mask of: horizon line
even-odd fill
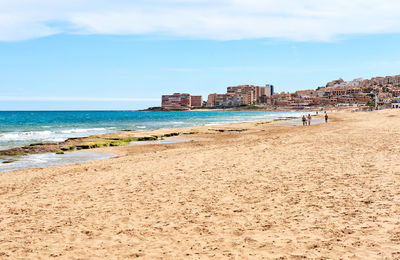
[[[82,101],[95,102],[108,101],[113,102],[111,101],[128,102],[147,102],[160,101],[160,98],[122,98],[116,97],[118,98],[96,97],[26,97],[6,96],[0,96],[0,101],[70,101],[77,102]]]

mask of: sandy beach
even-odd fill
[[[293,259],[310,258],[395,259],[400,257],[400,109],[383,111],[330,114],[331,123],[307,126],[273,125],[267,122],[254,122],[220,126],[195,127],[178,130],[195,133],[184,137],[194,141],[182,143],[101,148],[93,150],[118,155],[111,159],[39,169],[0,173],[0,259],[45,259],[49,258],[72,259],[126,259],[131,258],[160,259],[222,258],[251,259]],[[222,130],[248,129],[243,132]]]

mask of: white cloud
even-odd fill
[[[342,35],[357,34],[392,33],[400,33],[400,20],[397,16],[400,12],[400,2],[392,0],[213,0],[138,0],[134,1],[120,0],[57,0],[0,0],[0,40],[4,41],[21,40],[61,33],[137,35],[153,34],[183,38],[200,39],[217,39],[221,40],[267,38],[281,38],[300,41],[324,41],[334,39]]]
[[[158,101],[161,99],[157,98],[115,98],[93,97],[33,97],[28,97],[8,96],[0,96],[0,101],[77,101],[98,102],[143,102]]]

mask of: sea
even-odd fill
[[[62,142],[69,138],[128,131],[146,131],[164,128],[171,128],[191,126],[214,125],[281,118],[301,116],[305,112],[297,111],[280,112],[270,111],[175,111],[168,112],[144,111],[0,111],[0,150],[42,142]],[[81,156],[77,153],[72,155],[64,156],[64,160],[61,156],[32,155],[21,158],[16,162],[10,164],[5,167],[1,162],[2,158],[0,158],[0,171],[28,168],[34,164],[36,167],[52,165],[57,165],[56,161],[80,162],[98,158],[104,159],[104,155],[99,155],[92,153],[93,156]],[[66,157],[72,157],[68,160],[65,160]],[[23,163],[23,166],[17,165]]]
[[[0,111],[0,150],[27,145],[40,142],[61,142],[72,137],[82,137],[86,136],[127,131],[146,131],[164,128],[172,128],[190,126],[213,125],[224,124],[238,122],[262,120],[304,115],[304,112],[292,111],[294,112],[273,112],[213,111],[188,111],[166,112],[138,111]]]

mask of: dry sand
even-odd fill
[[[108,148],[99,150],[118,154],[115,158],[78,164],[5,173],[0,173],[0,258],[25,259],[47,258],[74,259],[91,259],[95,258],[122,259],[140,257],[150,259],[212,258],[320,258],[387,259],[400,258],[400,109],[374,112],[330,114],[335,122],[307,127],[249,123],[229,127],[253,129],[245,133],[234,133],[207,131],[205,127],[197,128],[199,141],[187,143]]]

